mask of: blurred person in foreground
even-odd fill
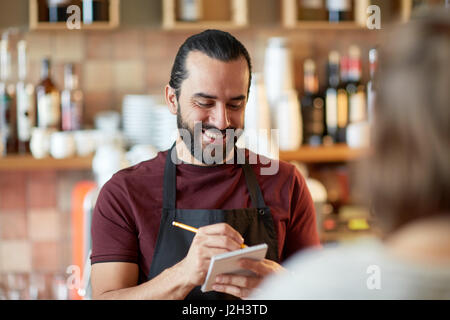
[[[268,278],[251,298],[262,299],[450,299],[450,168],[449,164],[450,146],[449,124],[450,112],[450,11],[442,8],[440,12],[429,12],[390,34],[382,50],[372,142],[373,154],[363,166],[364,170],[359,173],[368,201],[383,233],[383,240],[361,240],[357,242],[315,252],[308,252],[294,256],[284,266],[292,272]]]

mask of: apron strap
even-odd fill
[[[175,148],[176,142],[175,142],[170,149],[167,154],[165,165],[163,188],[163,208],[168,209],[176,209],[176,165],[172,162],[171,155],[174,148]],[[254,172],[250,164],[246,162],[240,166],[244,169],[243,170],[247,186],[253,206],[256,208],[266,208],[265,202]],[[235,161],[236,159],[236,147],[235,149]]]
[[[260,187],[258,183],[254,172],[250,164],[246,163],[242,165],[247,185],[247,187],[249,191],[253,206],[257,208],[264,208],[266,207],[265,203]]]
[[[168,209],[176,209],[176,167],[171,158],[172,152],[175,147],[176,141],[169,150],[167,154],[165,165],[164,177],[163,186],[163,208]]]

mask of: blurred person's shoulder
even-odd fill
[[[308,249],[290,258],[284,266],[289,271],[280,277],[271,277],[264,282],[259,293],[253,297],[259,299],[413,299],[450,299],[450,268],[435,267],[413,264],[399,259],[389,254],[381,241],[372,238],[368,238],[349,243],[325,245],[322,250]]]

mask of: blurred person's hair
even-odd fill
[[[212,58],[225,62],[233,61],[242,57],[246,60],[249,70],[249,84],[248,91],[250,86],[252,69],[251,60],[248,52],[242,43],[229,33],[221,30],[208,29],[200,33],[193,35],[186,39],[184,43],[180,47],[175,58],[171,73],[169,84],[175,91],[177,99],[179,98],[182,83],[188,76],[185,63],[189,52],[194,51],[198,51],[203,53]]]
[[[388,35],[380,53],[379,71],[375,81],[377,95],[374,109],[374,127],[372,133],[372,153],[365,171],[360,176],[365,182],[367,196],[376,219],[383,231],[388,234],[415,220],[441,214],[450,214],[450,168],[449,164],[450,150],[449,120],[450,116],[450,11],[442,8],[416,17],[406,25],[398,26]]]

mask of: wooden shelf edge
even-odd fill
[[[233,22],[223,21],[202,21],[200,22],[175,22],[172,24],[167,25],[163,25],[163,29],[168,30],[193,30],[214,29],[238,29],[247,27],[247,25],[238,25]]]
[[[292,151],[280,151],[279,156],[280,160],[289,161],[298,161],[308,163],[327,163],[344,162],[360,160],[361,159],[368,154],[368,150],[359,148],[351,148],[344,144],[339,144],[331,146],[326,146],[312,147],[306,146],[302,147],[298,150]]]
[[[320,30],[371,30],[364,26],[360,25],[355,22],[330,23],[326,21],[321,22],[309,21],[301,21],[303,22],[298,22],[293,25],[284,25],[285,28],[290,29],[304,29],[311,30],[315,29]]]
[[[368,149],[357,149],[351,148],[344,144],[339,144],[332,146],[310,147],[306,146],[294,151],[280,151],[279,156],[280,160],[287,161],[298,161],[306,163],[329,163],[355,161],[364,158],[368,153]],[[37,159],[29,155],[14,155],[0,158],[0,171],[13,171],[52,170],[91,170],[92,164],[93,156],[68,158],[64,159],[57,159],[49,157],[41,159]]]
[[[0,171],[27,171],[50,170],[91,170],[92,166],[92,162],[93,156],[81,157],[77,157],[62,159],[57,159],[49,157],[48,158],[38,159],[35,158],[30,155],[14,155],[0,158]]]
[[[58,22],[54,23],[46,22],[38,22],[31,28],[30,29],[35,31],[44,30],[65,30],[72,31],[95,30],[111,30],[115,29],[119,26],[118,25],[109,23],[107,22],[96,22],[92,24],[81,24],[81,28],[79,29],[68,29],[65,22]]]

